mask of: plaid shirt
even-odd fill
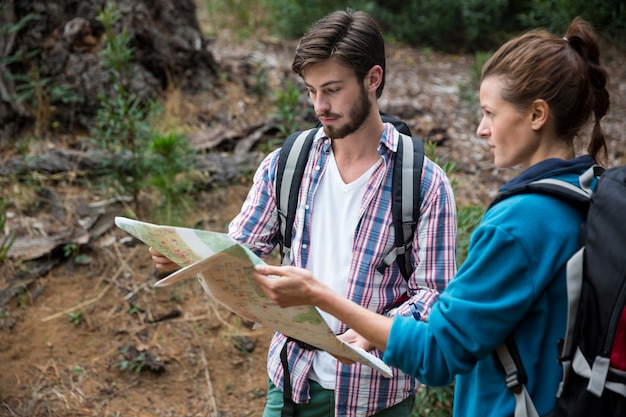
[[[388,315],[400,314],[427,317],[431,307],[455,273],[456,221],[456,207],[450,183],[440,167],[425,157],[422,174],[420,217],[413,244],[414,273],[407,282],[402,276],[395,262],[381,274],[374,268],[394,247],[394,232],[392,224],[391,197],[393,158],[400,135],[391,124],[386,123],[378,148],[383,161],[369,178],[360,211],[361,220],[355,232],[353,254],[346,292],[347,298],[371,310]],[[415,392],[418,381],[393,368],[393,378],[386,378],[370,368],[362,364],[344,365],[338,361],[336,371],[335,400],[337,416],[368,416],[399,403]],[[229,234],[263,258],[267,258],[277,244],[278,226],[275,181],[279,149],[267,156],[257,170],[252,187],[239,214],[230,224]],[[293,265],[306,268],[308,262],[311,218],[309,207],[313,207],[316,191],[329,159],[330,140],[324,135],[323,129],[319,129],[311,149],[301,186],[296,217],[294,222],[291,258]],[[288,345],[288,357],[295,403],[308,402],[309,373],[315,352],[302,349],[294,343]],[[273,338],[268,353],[268,375],[277,387],[283,387],[283,369],[279,357],[286,338],[278,332]],[[398,307],[389,310],[393,303],[407,293],[411,297]],[[375,349],[372,353],[380,358],[383,353]],[[344,326],[339,333],[347,330]]]

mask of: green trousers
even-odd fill
[[[334,391],[325,389],[315,381],[309,380],[311,398],[308,404],[296,404],[295,409],[295,417],[335,417],[334,412]],[[283,404],[283,392],[268,379],[268,386],[267,401],[263,417],[280,417]],[[412,411],[414,406],[415,397],[412,396],[390,408],[383,410],[373,416],[377,417],[410,417]]]

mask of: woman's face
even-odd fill
[[[541,142],[538,134],[532,127],[533,116],[532,111],[522,112],[511,103],[502,99],[501,94],[505,81],[500,77],[487,77],[482,82],[480,88],[480,103],[483,115],[477,130],[477,135],[486,140],[494,159],[497,168],[506,168],[521,165],[526,168],[538,162],[539,150]]]

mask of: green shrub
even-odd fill
[[[104,178],[115,193],[128,194],[132,196],[136,216],[140,217],[139,194],[146,184],[150,161],[146,154],[148,150],[151,132],[150,125],[151,118],[154,114],[152,103],[142,103],[129,89],[131,73],[130,71],[133,49],[129,46],[130,36],[125,29],[118,31],[115,27],[121,17],[112,2],[98,14],[98,19],[105,27],[106,43],[101,53],[105,69],[108,70],[112,87],[110,94],[100,94],[99,101],[101,106],[96,115],[96,125],[92,133],[94,142],[103,150],[107,152],[108,157],[104,162]]]
[[[407,2],[403,1],[377,2],[374,15],[385,33],[404,43],[414,46],[429,46],[441,51],[452,52],[472,51],[487,48],[500,41],[502,37],[496,35],[499,31],[508,30],[515,30],[517,26],[515,20],[509,13],[509,0],[423,0]]]
[[[345,9],[348,5],[355,4],[354,9],[359,9],[367,2],[363,1],[327,0],[305,0],[301,1],[291,0],[268,0],[268,12],[274,17],[272,20],[274,28],[277,34],[285,38],[299,38],[314,22],[331,12],[340,9]]]
[[[264,10],[268,13],[265,24],[281,37],[294,39],[299,37],[318,19],[330,12],[348,7],[369,12],[377,21],[386,36],[415,47],[429,47],[446,52],[473,52],[495,48],[515,34],[537,27],[544,27],[558,34],[562,33],[574,17],[581,16],[593,23],[603,34],[618,44],[626,39],[626,3],[601,0],[527,0],[520,1],[500,0],[378,0],[332,1],[316,0],[297,1],[293,0],[264,0],[267,4]]]
[[[557,34],[564,34],[573,17],[580,16],[591,22],[604,36],[619,44],[623,44],[626,39],[626,4],[622,1],[588,0],[529,0],[525,2],[526,9],[520,13],[519,19],[525,27],[543,27]]]
[[[159,200],[153,205],[157,223],[174,225],[183,225],[183,219],[191,208],[190,199],[190,194],[193,189],[193,180],[192,175],[194,167],[194,159],[195,153],[189,146],[187,139],[180,135],[170,133],[165,135],[158,135],[151,140],[150,151],[151,164],[150,175],[150,184],[160,192]]]
[[[92,141],[108,155],[103,164],[102,176],[106,185],[116,194],[131,195],[134,206],[134,217],[140,218],[154,212],[157,221],[167,223],[178,222],[189,206],[187,199],[193,185],[192,177],[194,153],[190,148],[185,137],[172,133],[161,133],[157,131],[159,117],[162,113],[162,106],[154,101],[143,102],[130,90],[131,66],[134,50],[130,45],[130,37],[125,29],[116,29],[120,16],[114,5],[110,4],[97,16],[104,26],[107,43],[100,53],[105,67],[109,73],[112,86],[108,94],[101,95],[100,100],[101,107],[96,115],[96,124],[92,132]],[[140,193],[146,190],[159,192],[150,209],[145,211],[140,201]]]

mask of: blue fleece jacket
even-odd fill
[[[514,397],[505,386],[503,374],[497,369],[492,353],[509,334],[513,333],[528,377],[527,387],[540,416],[553,410],[562,369],[557,360],[557,342],[566,330],[566,298],[565,266],[568,259],[577,249],[578,230],[583,217],[579,211],[559,199],[537,194],[524,194],[511,197],[489,209],[472,236],[467,258],[432,310],[427,322],[419,322],[410,317],[395,317],[384,357],[385,362],[415,376],[427,385],[447,385],[456,377],[454,405],[454,416],[500,417],[513,415],[515,404]],[[560,178],[577,185],[578,176],[592,165],[592,159],[586,156],[569,161],[550,159],[535,165],[507,184],[502,189],[542,178]]]

